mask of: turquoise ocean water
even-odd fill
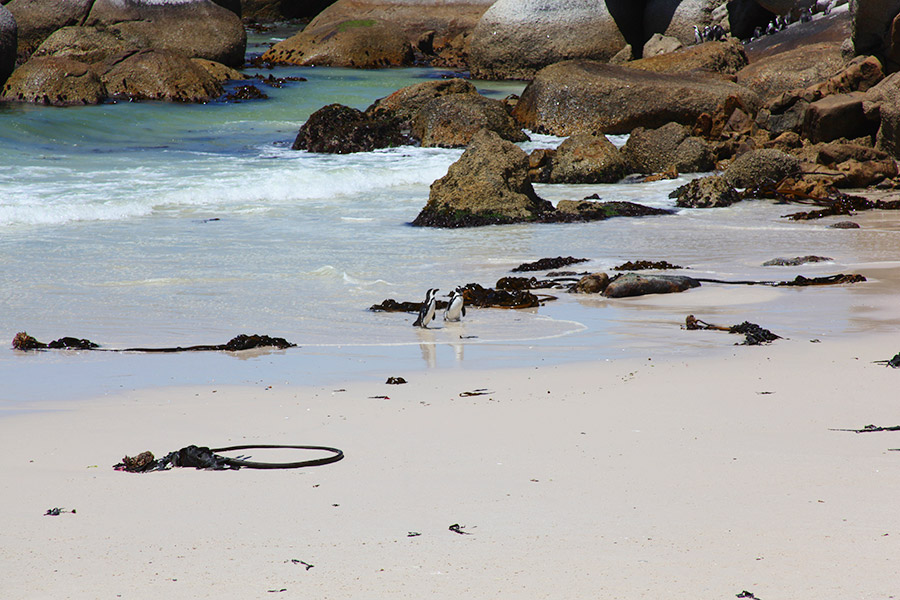
[[[65,109],[0,104],[0,402],[3,407],[157,385],[223,383],[322,383],[353,377],[401,375],[424,367],[477,368],[703,352],[732,344],[720,335],[679,331],[686,314],[728,324],[750,319],[788,337],[823,338],[898,327],[900,311],[886,292],[896,285],[900,231],[895,220],[870,214],[862,230],[828,230],[823,222],[792,223],[779,216],[798,209],[760,200],[718,210],[686,210],[670,216],[579,224],[502,226],[459,230],[422,229],[408,226],[428,199],[428,188],[463,151],[406,147],[353,155],[317,155],[289,150],[298,128],[311,112],[333,101],[361,108],[401,87],[443,75],[431,69],[360,71],[325,68],[278,68],[275,76],[301,75],[308,80],[277,89],[256,84],[271,97],[265,101],[187,105],[125,103]],[[865,286],[788,290],[707,285],[676,297],[613,301],[557,293],[559,300],[530,311],[473,310],[460,325],[436,323],[433,332],[410,327],[413,315],[372,313],[367,307],[386,298],[418,300],[430,286],[445,292],[470,281],[490,285],[522,262],[558,255],[589,258],[578,270],[606,270],[629,259],[667,260],[690,268],[687,274],[725,279],[777,279],[860,271],[871,278]],[[86,337],[107,347],[164,346],[223,343],[240,332],[286,337],[301,347],[279,352],[158,356],[78,352],[17,353],[8,344],[19,330],[46,341],[64,336]],[[630,200],[658,207],[673,207],[667,193],[687,179],[636,185],[536,186],[540,195],[553,201],[599,194],[604,200]],[[770,257],[822,254],[835,260],[796,268],[762,268]],[[475,82],[484,94],[498,98],[521,91],[522,83]],[[561,139],[533,135],[524,149],[557,146]]]

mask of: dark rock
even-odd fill
[[[678,188],[671,193],[677,198],[676,206],[684,208],[708,208],[729,206],[741,200],[740,196],[732,185],[723,176],[713,175],[693,180],[685,185]]]
[[[585,200],[562,200],[557,203],[556,211],[543,214],[540,218],[541,222],[585,222],[609,219],[615,217],[637,217],[672,214],[670,210],[654,208],[639,204],[625,201],[616,201],[596,202]]]
[[[759,100],[755,94],[731,82],[694,74],[664,74],[619,67],[586,60],[576,60],[555,64],[539,71],[525,89],[512,114],[522,126],[535,132],[566,136],[578,133],[627,133],[639,126],[651,128],[660,127],[670,122],[693,125],[702,112],[712,113],[728,96],[739,96],[747,106],[758,106]]]
[[[311,115],[307,121],[302,125],[292,146],[293,150],[306,150],[312,152],[342,154],[356,152],[367,152],[379,148],[398,146],[407,144],[411,141],[401,133],[398,121],[394,118],[371,117],[356,109],[338,104],[331,104],[320,109]]]
[[[468,81],[458,78],[453,78],[423,82],[402,88],[384,98],[378,100],[367,109],[366,113],[373,116],[385,111],[403,121],[411,121],[426,103],[436,98],[453,94],[478,94],[476,87]]]
[[[590,259],[585,258],[561,257],[553,258],[543,258],[531,263],[524,263],[513,269],[512,272],[526,272],[547,270],[556,269],[570,265],[586,262]]]
[[[462,292],[466,306],[482,308],[529,308],[541,306],[541,299],[529,292],[524,290],[510,291],[485,288],[475,283],[469,283],[462,288]]]
[[[260,90],[255,85],[240,85],[225,95],[225,101],[239,102],[249,100],[268,99],[268,96]]]
[[[528,139],[507,112],[501,102],[476,94],[449,94],[432,99],[423,105],[412,120],[412,134],[425,147],[465,147],[480,130],[485,129],[497,133],[502,139],[514,142],[528,141]]]
[[[609,276],[606,273],[600,272],[583,276],[576,284],[573,290],[576,293],[588,293],[595,294],[604,292],[608,285],[610,280]]]
[[[535,149],[529,155],[529,177],[533,183],[549,183],[552,171],[553,161],[556,154],[556,149]]]
[[[552,168],[549,179],[550,183],[615,183],[627,173],[627,165],[620,151],[603,135],[576,134],[568,138],[557,148],[552,161]],[[533,168],[529,157],[529,169]]]
[[[157,100],[177,102],[207,102],[221,96],[224,88],[205,70],[183,55],[161,50],[142,50],[142,51],[107,61],[92,68],[99,71],[110,97],[132,100]]]
[[[857,229],[861,226],[857,223],[849,221],[840,221],[842,222],[837,222],[828,226],[828,228],[839,229]]]
[[[390,21],[369,18],[354,19],[317,26],[313,23],[292,37],[276,44],[262,55],[262,59],[271,63],[307,66],[327,66],[365,68],[377,68],[412,65],[414,55],[412,46],[398,25]]]
[[[626,273],[613,278],[603,293],[604,296],[613,298],[630,297],[651,294],[659,294],[681,292],[691,288],[700,287],[700,282],[690,277],[669,275],[648,275],[632,273]]]
[[[811,263],[832,261],[833,258],[811,255],[810,255],[791,258],[778,258],[767,261],[762,264],[762,266],[797,266]]]
[[[672,168],[681,173],[711,171],[714,167],[713,155],[709,145],[699,137],[689,137],[688,128],[677,123],[670,123],[657,129],[650,130],[639,127],[633,130],[623,150],[626,159],[633,169],[642,173],[660,173]]]
[[[776,183],[787,177],[798,175],[801,169],[800,162],[796,157],[774,149],[761,149],[748,152],[740,156],[729,165],[724,175],[725,180],[734,187],[747,188]]]
[[[261,22],[269,23],[293,19],[311,19],[335,2],[332,0],[241,0],[241,14],[245,21],[256,23]]]
[[[640,260],[636,261],[628,261],[618,266],[614,267],[614,271],[656,270],[677,269],[684,268],[680,266],[672,264],[666,261],[657,261]]]
[[[63,58],[46,57],[32,59],[14,71],[3,87],[0,99],[8,101],[29,102],[57,106],[98,104],[107,97],[106,87],[98,75],[91,70],[87,64]]]
[[[538,197],[528,177],[528,155],[517,146],[491,131],[481,130],[475,136],[459,160],[450,166],[447,174],[432,184],[428,202],[412,224],[424,226],[453,227],[510,223],[537,220],[542,213],[553,210],[552,204]]]

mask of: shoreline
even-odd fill
[[[861,598],[892,598],[900,553],[900,521],[892,507],[900,489],[900,437],[890,432],[859,435],[829,429],[895,425],[897,371],[869,361],[890,358],[898,350],[895,336],[886,334],[836,340],[780,340],[769,346],[728,348],[705,357],[629,359],[503,370],[436,370],[388,373],[407,378],[408,385],[385,385],[384,380],[306,387],[263,381],[251,386],[210,385],[149,389],[58,405],[58,409],[0,418],[0,467],[11,484],[0,505],[9,525],[0,534],[0,556],[9,569],[3,588],[17,598],[145,597],[148,593],[176,598],[227,598],[310,595],[321,597],[449,597],[622,598],[672,596],[732,597],[746,589],[760,598],[814,598],[841,592]],[[122,456],[151,450],[158,456],[191,443],[217,445],[275,443],[337,446],[347,454],[340,463],[302,470],[206,472],[186,469],[136,475],[110,469]],[[42,516],[51,507],[77,509],[77,514]],[[460,397],[481,388],[490,394]],[[463,535],[447,530],[461,524]]]

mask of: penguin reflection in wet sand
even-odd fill
[[[460,321],[462,316],[465,316],[465,310],[464,297],[460,288],[457,288],[451,293],[449,302],[444,314],[444,321],[456,322]]]
[[[412,325],[420,327],[427,328],[428,323],[430,323],[434,317],[436,302],[435,296],[438,289],[434,288],[427,291],[425,300],[421,306],[416,320]]]

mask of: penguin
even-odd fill
[[[434,296],[439,289],[435,288],[427,291],[425,299],[419,310],[418,316],[413,325],[418,327],[427,328],[428,323],[434,318],[436,301]]]
[[[700,44],[704,42],[705,41],[700,31],[698,26],[694,25],[693,27],[695,44]]]
[[[445,311],[443,320],[455,322],[460,321],[462,316],[466,314],[463,294],[460,290],[460,288],[456,288],[451,294],[447,309]]]

